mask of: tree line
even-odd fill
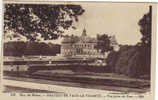
[[[140,42],[133,46],[128,45],[124,45],[120,46],[120,50],[117,52],[113,51],[109,54],[107,59],[107,63],[111,71],[111,72],[125,75],[133,77],[136,77],[150,79],[151,67],[151,39],[152,31],[151,33],[152,25],[151,27],[152,17],[152,7],[150,5],[149,9],[149,12],[144,15],[137,24],[140,25],[140,31],[142,35],[142,37],[141,42]]]
[[[18,56],[33,55],[44,55],[55,56],[55,55],[60,53],[60,45],[58,44],[47,43],[39,42],[27,42],[20,41],[16,42],[10,42],[4,43],[4,49],[3,47],[4,54],[3,52],[4,56]]]

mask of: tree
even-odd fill
[[[151,19],[152,14],[151,9],[151,5],[150,7],[150,11],[141,18],[138,24],[139,24],[141,28],[140,27],[140,31],[142,35],[142,37],[141,42],[136,45],[132,46],[128,45],[124,45],[120,46],[120,48],[118,52],[110,52],[106,60],[107,61],[107,65],[110,67],[111,71],[112,72],[122,74],[127,76],[143,78],[150,79],[151,59]]]
[[[74,21],[78,21],[78,16],[82,15],[84,13],[84,9],[79,5],[66,5],[68,4],[60,5],[56,5],[32,4],[5,4],[4,17],[4,33],[7,34],[7,32],[11,30],[12,31],[16,33],[20,34],[26,37],[28,40],[33,41],[37,40],[36,36],[37,37],[40,34],[42,38],[46,39],[44,40],[53,39],[57,39],[58,37],[64,35],[62,34],[64,29],[67,29],[72,26],[73,29],[75,27],[71,25]]]
[[[111,36],[106,35],[108,34],[99,35],[98,33],[97,37],[98,43],[96,48],[101,50],[102,53],[113,50],[113,48],[111,44]]]
[[[152,38],[152,6],[149,6],[149,12],[142,17],[142,20],[141,18],[138,24],[140,25],[140,31],[142,35],[141,43],[137,44],[140,46],[139,52],[140,50],[140,58],[141,60],[139,61],[144,63],[141,65],[145,67],[142,69],[147,69],[144,71],[149,73],[150,76],[151,62],[151,46],[152,40],[151,42]]]
[[[141,18],[138,24],[140,25],[140,31],[142,35],[142,40],[141,38],[142,44],[142,45],[146,45],[150,47],[151,45],[151,36],[152,22],[152,6],[149,7],[149,12],[142,17],[142,20]]]
[[[54,56],[60,53],[60,45],[56,44],[48,43],[49,44],[42,42],[29,42],[29,45],[28,42],[18,41],[19,42],[15,41],[13,42],[8,42],[4,43],[4,46],[3,51],[5,51],[3,55],[6,56],[17,56],[21,57],[19,56],[32,55],[45,55],[45,56],[49,55]]]

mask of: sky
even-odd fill
[[[149,4],[145,3],[82,3],[80,4],[85,11],[83,14],[84,15],[79,16],[79,20],[78,22],[74,22],[73,25],[78,29],[75,29],[69,28],[69,30],[65,30],[65,33],[63,34],[67,34],[71,35],[72,34],[80,36],[84,28],[86,29],[87,33],[87,35],[92,37],[96,37],[97,34],[102,34],[115,35],[116,39],[119,44],[123,44],[134,45],[139,42],[142,36],[139,30],[140,30],[140,26],[138,24],[139,21],[143,16],[145,14],[149,11]],[[62,39],[62,38],[57,39],[59,40],[48,40],[44,42],[61,43]],[[26,37],[22,37],[20,38],[24,38]]]
[[[134,45],[139,42],[142,36],[139,30],[140,30],[140,26],[138,24],[139,20],[143,17],[143,15],[149,11],[149,5],[147,4],[139,3],[135,4],[137,3],[121,3],[101,3],[103,4],[97,3],[95,4],[91,3],[93,4],[83,4],[82,6],[85,11],[83,15],[79,17],[79,22],[73,24],[78,28],[75,30],[69,30],[66,32],[70,34],[73,33],[77,35],[81,35],[83,28],[85,27],[86,30],[88,35],[94,37],[98,34],[102,34],[115,35],[116,39],[119,44],[123,44]]]

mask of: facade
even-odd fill
[[[69,36],[65,36],[62,42],[61,47],[61,55],[67,57],[95,57],[101,55],[101,51],[100,53],[101,50],[96,49],[96,46],[99,41],[95,38],[94,38],[87,36],[86,31],[85,29],[84,29],[81,36],[73,36],[75,35]]]

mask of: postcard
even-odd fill
[[[150,2],[146,3],[112,2],[74,2],[66,1],[62,2],[40,1],[39,2],[31,1],[5,0],[3,3],[3,22],[2,55],[3,55],[1,67],[1,90],[2,98],[7,100],[30,99],[54,100],[58,99],[61,100],[66,99],[70,100],[72,99],[79,100],[84,99],[88,100],[92,99],[97,100],[149,100],[154,100],[155,82],[155,76],[156,30],[156,9],[157,3]]]

